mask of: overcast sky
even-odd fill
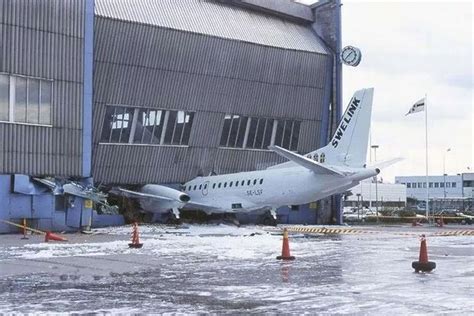
[[[360,48],[363,54],[362,61],[358,67],[343,66],[343,98],[345,106],[355,90],[364,87],[375,87],[372,126],[372,143],[381,146],[377,151],[377,160],[383,160],[401,156],[406,159],[383,171],[381,175],[386,182],[393,181],[396,175],[425,175],[425,136],[423,112],[404,117],[411,106],[427,93],[428,100],[429,173],[442,175],[443,171],[443,158],[448,147],[452,150],[446,154],[446,172],[450,174],[466,172],[468,166],[473,169],[473,54],[473,4],[469,1],[459,2],[449,1],[441,2],[383,1],[355,1],[345,0],[342,9],[342,46],[352,45]]]

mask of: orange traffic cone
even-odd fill
[[[50,240],[55,241],[67,241],[67,239],[58,235],[54,234],[49,231],[47,231],[45,235],[45,242],[49,242]]]
[[[436,263],[434,262],[430,262],[428,259],[428,255],[426,241],[425,235],[421,235],[420,240],[421,241],[419,257],[419,261],[416,261],[412,262],[412,266],[415,270],[415,272],[419,272],[420,271],[425,272],[429,272],[436,268]]]
[[[144,243],[140,243],[139,239],[139,235],[137,222],[134,222],[133,226],[132,235],[132,243],[129,243],[129,248],[142,248],[143,244]]]
[[[279,260],[294,260],[295,258],[295,257],[290,255],[289,242],[288,236],[288,232],[286,228],[285,228],[283,232],[283,236],[282,255],[280,256],[275,257]]]

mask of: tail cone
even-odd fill
[[[275,257],[279,260],[294,260],[295,258],[295,257],[290,255],[289,242],[288,236],[288,232],[286,228],[284,230],[283,237],[282,254],[283,255]]]
[[[134,222],[133,226],[132,235],[132,243],[129,243],[129,248],[142,248],[143,244],[139,242],[139,235],[137,222]]]
[[[419,257],[419,261],[416,261],[412,262],[412,266],[415,270],[415,272],[419,272],[420,271],[425,272],[429,272],[436,268],[436,263],[434,262],[430,262],[428,259],[428,255],[426,241],[425,235],[421,235],[420,241],[421,239],[421,241]]]

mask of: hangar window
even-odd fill
[[[12,76],[5,74],[0,74],[0,121],[47,125],[51,125],[52,81],[35,78]]]
[[[408,183],[406,184],[407,188],[411,188],[411,183]]]
[[[224,119],[224,125],[222,135],[221,134],[220,146],[227,147],[243,147],[244,139],[247,127],[248,118],[244,116],[228,114]]]
[[[134,135],[133,143],[144,144],[160,144],[161,137],[163,130],[163,125],[165,116],[162,110],[140,109],[138,112],[137,120]]]
[[[107,106],[102,132],[101,142],[106,143],[152,144],[153,145],[188,145],[190,136],[194,113],[190,112],[127,107],[121,106]]]
[[[429,188],[433,188],[433,182],[429,182]]]
[[[9,107],[10,100],[9,95],[10,87],[9,89],[10,79],[8,75],[0,74],[0,121],[9,121],[9,111],[10,105]]]
[[[101,141],[111,143],[129,143],[131,133],[132,129],[132,122],[133,118],[134,110],[133,108],[121,107],[115,106],[117,107],[108,107],[105,116],[106,116],[107,124],[104,123],[104,127],[102,133]]]
[[[225,114],[224,121],[220,142],[220,147],[259,149],[266,149],[271,145],[277,145],[295,151],[297,148],[299,138],[300,126],[301,122],[292,120],[278,120],[271,118],[249,117],[233,114]]]
[[[456,188],[456,182],[452,182],[452,188]]]
[[[267,147],[271,145],[272,134],[273,132],[274,120],[265,118],[252,118],[251,123],[249,127],[249,131],[247,140],[246,144],[246,148],[263,149],[267,149]]]

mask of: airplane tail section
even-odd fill
[[[337,128],[328,145],[316,151],[319,155],[321,161],[322,154],[324,162],[334,165],[343,165],[353,167],[363,167],[366,162],[367,151],[371,119],[373,95],[374,88],[369,88],[356,91],[350,101],[343,116]]]
[[[355,92],[335,132],[330,141],[326,146],[305,155],[306,158],[311,159],[321,164],[325,164],[339,166],[345,166],[358,168],[363,167],[366,163],[366,159],[371,119],[373,95],[373,88],[359,90]],[[266,169],[288,168],[295,165],[295,161],[292,161],[272,166]]]

